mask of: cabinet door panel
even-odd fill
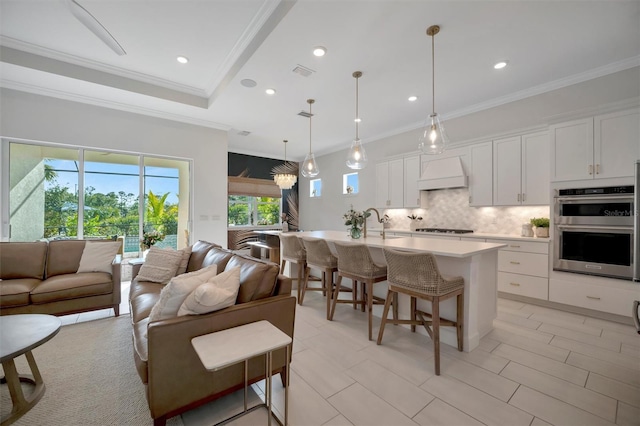
[[[417,156],[404,158],[404,207],[411,208],[420,207],[420,194],[417,183],[420,176],[420,157]]]
[[[522,147],[523,151],[522,166],[522,205],[548,205],[550,201],[549,178],[550,171],[549,164],[550,155],[549,148],[549,140],[548,133],[544,132],[522,136]]]
[[[548,279],[539,277],[502,272],[498,272],[498,291],[513,294],[540,299],[544,300],[548,300]]]
[[[551,127],[551,181],[557,181],[578,180],[589,179],[593,179],[593,170],[589,173],[590,167],[593,169],[593,119],[589,118],[560,124]]]
[[[489,206],[493,205],[493,142],[473,145],[470,149],[470,161],[471,163],[469,179],[469,190],[470,198],[469,202],[470,206]]]
[[[640,158],[639,146],[640,140],[640,113],[636,110],[629,110],[595,117],[594,128],[594,152],[595,178],[629,177],[634,175],[633,161]]]
[[[389,164],[390,163],[386,162],[376,164],[376,207],[387,207],[389,198]]]
[[[516,205],[521,204],[521,160],[522,156],[521,151],[521,138],[518,136],[494,141],[493,151],[494,159],[494,205]]]
[[[501,249],[498,253],[498,270],[511,273],[543,277],[548,277],[548,256],[543,254],[527,253],[522,253],[503,250]]]
[[[390,202],[388,207],[395,208],[399,208],[403,207],[404,199],[404,163],[403,159],[389,161],[389,198]]]

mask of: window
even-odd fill
[[[310,181],[310,197],[320,197],[322,192],[322,180],[320,179],[313,179],[311,180]]]
[[[343,174],[343,189],[342,194],[356,194],[359,192],[358,177],[358,172]]]
[[[250,226],[254,225],[261,226],[271,226],[280,224],[281,199],[272,197],[257,197],[245,195],[230,195],[228,198],[228,226]]]

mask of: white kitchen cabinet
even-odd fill
[[[493,205],[549,205],[549,168],[548,164],[549,152],[548,133],[540,132],[497,140],[493,141]]]
[[[638,109],[632,109],[569,122],[551,126],[551,181],[584,180],[606,178],[627,177],[634,176],[633,166],[634,160],[640,158],[640,114]]]
[[[498,291],[511,294],[546,300],[548,300],[549,290],[549,241],[543,241],[497,240],[487,239],[487,242],[506,244],[508,245],[498,251]]]
[[[629,317],[631,313],[632,300],[638,300],[638,294],[637,283],[632,283],[622,282],[618,285],[599,285],[591,282],[556,279],[551,279],[549,287],[549,300],[555,302],[619,315]]]
[[[469,186],[469,206],[489,206],[493,205],[493,142],[488,142],[474,145],[470,147],[470,163]]]
[[[404,160],[401,158],[399,159],[387,161],[376,164],[376,207],[387,208],[402,208],[404,201]]]
[[[403,203],[405,208],[417,208],[421,206],[420,197],[420,192],[418,188],[418,181],[420,177],[421,168],[420,157],[419,155],[415,156],[407,157],[403,158],[404,164],[404,201]]]

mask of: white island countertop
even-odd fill
[[[422,252],[432,252],[434,255],[452,257],[463,258],[472,256],[486,252],[493,251],[505,246],[506,244],[489,243],[483,242],[437,239],[429,239],[405,237],[393,236],[388,236],[385,240],[375,232],[369,232],[367,238],[354,239],[348,236],[346,231],[308,231],[295,234],[300,237],[306,237],[321,238],[333,242],[341,242],[365,244],[370,247],[383,248]]]

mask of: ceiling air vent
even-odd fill
[[[251,132],[244,130],[246,131],[240,131],[236,134],[238,135],[243,136],[248,136]]]
[[[304,77],[309,77],[312,73],[316,72],[313,70],[298,64],[293,70],[293,72],[298,74]]]
[[[297,115],[307,118],[309,118],[313,116],[315,114],[312,114],[307,111],[301,110]]]

